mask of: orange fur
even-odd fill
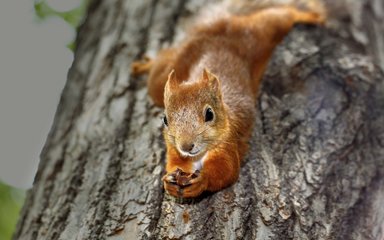
[[[165,113],[168,124],[164,129],[164,136],[167,147],[167,162],[166,169],[167,173],[163,179],[165,188],[171,195],[185,197],[196,197],[204,191],[217,191],[230,185],[238,179],[240,164],[247,150],[254,120],[255,105],[261,78],[270,57],[275,47],[284,37],[296,23],[322,24],[324,20],[323,16],[309,11],[302,11],[290,6],[281,6],[263,9],[257,12],[244,16],[233,16],[221,19],[209,24],[197,26],[190,32],[187,39],[178,47],[162,50],[156,59],[140,64],[135,63],[132,70],[138,73],[149,70],[148,89],[149,93],[156,105],[165,107]],[[168,182],[166,177],[178,168],[190,174],[197,169],[202,173],[196,178],[191,180],[191,185],[181,189],[178,185]],[[210,121],[210,109],[213,114],[214,118]]]

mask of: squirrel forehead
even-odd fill
[[[214,94],[208,89],[204,86],[197,84],[182,83],[176,88],[178,89],[171,89],[171,90],[167,96],[166,102],[168,106],[178,106],[195,105],[196,107],[201,104],[211,104],[212,101],[214,101]]]
[[[177,109],[172,109],[168,114],[169,120],[173,123],[169,126],[176,126],[181,127],[185,130],[188,130],[193,131],[199,127],[202,118],[201,111],[197,111],[196,108],[191,108],[188,106],[184,106],[186,107],[181,107]]]
[[[201,112],[204,107],[211,104],[211,101],[205,96],[190,93],[187,93],[183,94],[177,94],[169,96],[169,98],[166,102],[165,107],[167,112],[169,113],[173,113],[177,114],[181,112],[190,112],[188,113],[197,112]]]
[[[165,101],[165,109],[168,116],[170,120],[174,120],[178,121],[180,120],[189,122],[190,121],[198,121],[198,119],[202,118],[204,109],[207,105],[214,107],[214,101],[210,95],[206,90],[202,89],[192,89],[187,87],[185,88],[181,88],[174,92],[170,93]]]

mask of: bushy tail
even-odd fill
[[[325,18],[327,14],[326,13],[326,8],[321,0],[224,0],[223,3],[227,8],[230,13],[238,15],[248,14],[262,9],[279,6],[290,6],[295,7],[303,11],[308,11],[317,13]]]
[[[326,9],[321,0],[224,0],[219,3],[211,3],[206,5],[196,16],[193,22],[194,24],[201,25],[209,24],[216,21],[220,19],[224,19],[234,15],[248,15],[260,11],[264,9],[276,7],[287,6],[293,7],[298,9],[298,10],[310,12],[313,14],[317,15],[320,20],[319,22],[323,22],[326,18]],[[306,22],[304,18],[302,22]]]

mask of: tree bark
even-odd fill
[[[154,107],[147,95],[144,78],[130,77],[130,63],[144,53],[152,54],[182,35],[184,23],[203,5],[204,1],[153,1],[94,0],[89,9],[87,19],[79,30],[75,60],[70,70],[52,128],[41,156],[40,166],[32,189],[28,194],[14,239],[258,239],[384,239],[384,88],[383,73],[353,45],[347,45],[343,39],[323,28],[299,26],[290,34],[276,51],[267,71],[257,106],[256,120],[250,150],[242,166],[240,179],[232,186],[217,193],[207,194],[188,203],[165,195],[161,179],[164,173],[165,149],[161,132],[161,109]]]
[[[346,38],[353,39],[356,43],[360,44],[361,49],[364,53],[372,56],[374,60],[384,72],[384,1],[380,0],[366,0],[362,1],[346,0],[332,1],[334,0],[324,0],[329,10],[329,14],[332,20],[332,24],[339,36]]]

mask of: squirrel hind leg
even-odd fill
[[[296,23],[311,24],[318,25],[322,25],[325,20],[325,15],[320,12],[322,11],[316,11],[311,9],[305,10],[301,10],[294,6],[280,6],[278,7],[268,8],[255,14],[255,21],[261,23],[265,26],[269,26],[269,29],[263,29],[263,34],[272,41],[275,45],[281,41],[289,32]]]
[[[134,61],[131,65],[131,74],[134,76],[136,76],[147,73],[149,72],[153,64],[153,60],[146,56],[145,55],[144,59],[136,61]]]
[[[293,14],[294,23],[312,24],[317,25],[324,25],[325,23],[326,18],[325,14],[320,12],[308,10],[306,11],[299,10],[295,8],[292,8],[291,10],[292,16]]]

